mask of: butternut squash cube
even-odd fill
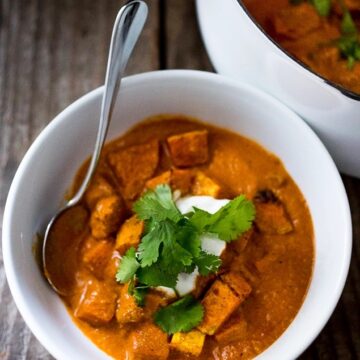
[[[255,222],[257,226],[262,233],[269,234],[274,234],[283,235],[288,233],[293,230],[293,226],[283,206],[279,201],[275,203],[255,203],[256,211],[256,215]]]
[[[256,215],[255,222],[258,228],[262,233],[269,234],[275,234],[282,235],[290,232],[293,230],[293,226],[283,204],[271,190],[267,189],[258,191],[254,199],[255,206],[256,210]]]
[[[233,320],[231,319],[226,323],[224,325],[218,332],[215,336],[215,338],[218,342],[225,343],[229,343],[237,341],[244,339],[247,334],[247,323],[244,319],[240,319],[238,318]]]
[[[298,39],[302,37],[320,27],[321,23],[321,19],[315,9],[311,4],[307,3],[302,3],[296,6],[290,6],[285,8],[278,12],[273,21],[274,28],[277,34],[284,36],[291,39]]]
[[[96,326],[105,325],[111,321],[115,313],[117,295],[108,285],[95,279],[91,279],[86,284],[79,298],[79,302],[75,308],[74,315],[78,318],[89,323],[91,325]]]
[[[178,332],[173,335],[171,341],[170,346],[175,349],[181,352],[187,353],[195,356],[199,356],[202,350],[204,344],[205,338],[205,334],[204,334],[197,330],[192,330],[192,331],[185,333]]]
[[[85,196],[85,200],[87,204],[90,209],[93,209],[98,201],[102,198],[110,196],[116,194],[115,190],[114,189],[104,177],[100,176],[95,176],[94,180],[92,181],[90,186],[88,190],[86,191]]]
[[[157,176],[148,180],[145,185],[146,188],[149,189],[154,189],[159,185],[163,184],[167,184],[170,185],[171,176],[171,172],[172,171],[168,170]]]
[[[196,173],[196,174],[193,182],[191,191],[193,195],[207,195],[216,198],[220,197],[221,193],[221,188],[219,184],[218,184],[212,179],[203,173],[203,172],[200,171]]]
[[[141,320],[144,315],[144,310],[137,305],[134,297],[128,293],[128,284],[125,284],[121,289],[119,298],[117,302],[116,317],[117,321],[121,324],[125,324],[137,322]]]
[[[136,328],[130,335],[128,339],[128,343],[127,360],[166,360],[169,355],[169,345],[167,339],[167,335],[155,325],[151,322],[143,322],[136,327]]]
[[[83,257],[83,261],[88,269],[98,278],[102,280],[104,271],[111,257],[113,249],[113,244],[106,240],[101,240],[85,251]]]
[[[236,240],[231,242],[230,247],[235,253],[239,255],[239,254],[243,253],[243,252],[251,240],[254,234],[254,227],[251,227],[249,230],[244,233]]]
[[[117,235],[116,240],[116,244],[115,248],[118,250],[121,255],[124,255],[129,248],[133,247],[137,248],[141,238],[141,236],[144,230],[144,222],[135,215],[126,220],[121,227]]]
[[[251,286],[248,283],[242,276],[234,272],[230,272],[223,274],[220,276],[222,281],[226,284],[237,294],[240,299],[241,303],[242,302],[248,297],[252,290]]]
[[[210,335],[214,335],[216,332],[222,325],[238,307],[241,303],[240,297],[226,284],[220,280],[216,280],[206,294],[202,302],[204,309],[204,318],[202,322],[198,327],[199,330],[205,334]]]
[[[108,160],[110,165],[113,169],[118,179],[123,197],[127,200],[133,200],[140,194],[144,187],[146,181],[152,177],[159,163],[159,142],[155,140],[144,144],[136,145],[119,150],[115,152],[111,152],[108,156]]]
[[[102,239],[107,238],[117,231],[124,217],[126,209],[124,204],[120,197],[116,195],[113,195],[108,197],[103,198],[98,201],[91,215],[90,222],[91,233],[95,238]]]
[[[200,130],[198,131],[193,131],[185,133],[174,135],[167,138],[167,142],[173,164],[178,167],[191,167],[203,164],[207,162],[209,157],[208,152],[208,130]]]
[[[175,168],[170,170],[166,171],[159,175],[147,181],[145,187],[148,189],[155,189],[158,185],[162,184],[166,184],[170,186],[174,190],[180,190],[181,194],[185,195],[189,193],[192,184],[193,174],[191,170],[185,169],[177,169]]]
[[[146,318],[153,319],[153,316],[156,311],[160,308],[165,306],[169,304],[169,303],[172,299],[173,298],[169,297],[163,293],[153,289],[152,289],[147,292],[145,299],[145,301],[146,307],[145,305],[144,310]]]
[[[216,279],[218,277],[213,273],[206,276],[201,275],[197,277],[196,281],[196,285],[192,293],[193,296],[198,299],[202,297],[202,296],[205,292]],[[226,253],[226,252],[227,251],[223,252]]]
[[[278,259],[279,254],[268,253],[260,259],[256,260],[254,263],[255,266],[258,271],[258,272],[262,273],[267,271]]]
[[[121,256],[118,251],[114,250],[111,255],[107,264],[107,265],[104,270],[104,278],[111,279],[115,282],[116,282],[116,275],[119,265],[121,258]]]
[[[193,171],[188,169],[181,169],[174,168],[172,171],[171,182],[171,186],[173,190],[180,190],[181,194],[182,195],[186,195],[190,192],[194,175],[193,176]]]

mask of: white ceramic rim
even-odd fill
[[[345,189],[339,173],[328,151],[310,127],[297,115],[278,100],[250,85],[239,82],[217,74],[193,70],[162,70],[133,75],[123,79],[122,86],[133,87],[142,82],[172,78],[173,82],[182,77],[189,77],[212,82],[219,86],[224,86],[243,89],[262,99],[272,102],[274,106],[280,107],[283,112],[288,114],[287,121],[291,121],[302,128],[307,135],[312,137],[327,158],[342,199],[345,211],[346,225],[344,236],[344,243],[347,248],[343,262],[343,266],[340,270],[341,273],[336,295],[326,304],[327,308],[326,314],[316,322],[317,326],[304,337],[299,338],[296,348],[291,350],[293,357],[298,357],[314,340],[326,324],[334,310],[342,293],[348,273],[350,263],[352,243],[352,226],[350,209]],[[53,132],[72,111],[83,106],[92,99],[101,95],[104,87],[100,87],[79,98],[56,116],[43,130],[35,140],[27,151],[16,172],[9,191],[4,211],[2,243],[5,272],[12,295],[19,311],[25,321],[35,336],[55,358],[63,359],[64,355],[61,349],[57,344],[57,340],[49,338],[45,329],[41,327],[28,305],[19,285],[14,269],[16,265],[11,256],[11,246],[10,229],[14,200],[18,185],[28,162],[49,133]]]

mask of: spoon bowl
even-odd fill
[[[62,209],[49,223],[45,234],[46,244],[43,255],[46,261],[46,268],[44,265],[44,274],[51,286],[62,296],[68,296],[72,294],[74,278],[72,270],[76,264],[77,258],[77,252],[73,250],[80,245],[82,238],[81,236],[84,231],[88,217],[88,213],[85,208],[80,205],[72,205]],[[62,259],[59,262],[59,254],[61,254]],[[69,239],[77,239],[75,243]],[[66,228],[66,234],[63,232]]]

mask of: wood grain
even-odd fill
[[[209,60],[205,52],[201,39],[196,18],[195,7],[193,1],[173,0],[164,0],[163,19],[164,17],[164,33],[163,33],[166,52],[165,61],[165,67],[170,68],[196,69],[209,71],[213,70]]]
[[[115,0],[1,0],[0,5],[0,233],[2,229],[3,210],[10,184],[19,163],[33,140],[51,119],[74,100],[88,91],[102,84],[112,24],[121,3]],[[198,69],[211,71],[212,67],[206,55],[198,29],[193,0],[149,0],[150,14],[146,27],[127,70],[129,74],[159,69],[174,68]],[[360,180],[344,176],[344,181],[351,205],[354,235],[353,253],[349,276],[342,297],[330,321],[313,344],[300,358],[305,359],[360,359],[360,184]],[[3,266],[2,251],[0,254],[0,360],[47,359],[52,358],[30,332],[16,309],[6,282]]]

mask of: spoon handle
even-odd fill
[[[145,23],[147,17],[148,11],[147,5],[141,0],[136,0],[128,3],[120,9],[115,21],[112,34],[108,59],[103,96],[102,98],[101,111],[98,131],[95,145],[92,157],[86,174],[82,184],[77,192],[72,199],[68,202],[67,207],[73,206],[78,203],[84,194],[92,178],[97,166],[108,129],[123,74],[128,61]]]

